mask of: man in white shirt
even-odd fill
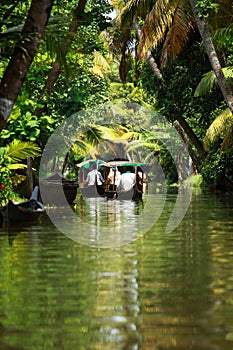
[[[96,168],[95,164],[94,163],[91,167],[91,171],[87,174],[87,178],[86,179],[85,184],[89,186],[92,186],[96,184],[98,185],[102,185],[104,182],[104,180],[101,173]]]
[[[122,174],[121,174],[120,178],[119,189],[121,191],[128,191],[132,190],[134,185],[135,185],[135,174],[131,172],[127,172]]]

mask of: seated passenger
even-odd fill
[[[110,171],[108,177],[108,181],[109,183],[117,186],[117,187],[119,186],[120,178],[121,175],[116,166],[113,166]]]
[[[128,171],[128,172],[121,174],[120,179],[119,187],[119,191],[128,191],[132,190],[135,184],[136,178],[134,173]]]

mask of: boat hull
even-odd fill
[[[79,186],[77,181],[75,181],[64,178],[60,172],[56,172],[50,176],[41,180],[40,183],[40,190],[41,196],[46,198],[46,205],[48,204],[49,205],[62,206],[69,204],[73,204],[76,198],[77,192],[77,190]],[[60,194],[64,191],[65,198]]]
[[[102,186],[94,185],[93,186],[89,186],[81,188],[80,189],[81,193],[84,198],[93,198],[104,197],[105,194],[104,189]]]
[[[35,220],[44,213],[45,210],[43,206],[40,202],[34,200],[30,200],[25,202],[16,204],[11,201],[10,200],[5,210],[5,214],[9,222],[30,222]]]
[[[138,186],[134,186],[131,190],[127,191],[117,191],[116,187],[111,187],[105,190],[105,197],[107,197],[109,199],[128,200],[134,200],[132,201],[142,200],[143,191],[138,188]]]
[[[69,181],[66,182],[49,180],[42,180],[40,183],[40,191],[46,193],[46,198],[48,198],[48,203],[45,204],[56,205],[60,205],[65,204],[67,203],[63,203],[63,201],[60,196],[61,191],[63,191],[67,202],[72,205],[74,201],[75,201],[77,193],[78,185],[77,183]]]

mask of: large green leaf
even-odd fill
[[[233,122],[233,116],[230,110],[226,109],[218,115],[208,129],[205,136],[204,141],[204,147],[206,150],[215,142],[221,137],[223,138],[225,135],[228,129],[232,126]]]
[[[209,71],[203,75],[203,77],[199,83],[195,91],[194,95],[195,97],[199,97],[205,95],[210,94],[215,86],[217,86],[217,81],[214,71]],[[224,74],[227,79],[233,78],[233,67],[224,67],[226,68],[222,68],[222,70]]]
[[[228,129],[226,133],[221,147],[223,151],[225,151],[227,153],[232,151],[233,147],[233,120],[232,123]]]
[[[25,142],[17,140],[15,140],[5,147],[4,158],[7,159],[8,163],[14,163],[25,159],[28,157],[32,157],[32,158],[36,157],[40,155],[41,151],[40,147],[35,144],[36,143],[29,142]]]

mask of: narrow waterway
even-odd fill
[[[176,199],[176,195],[167,195],[164,209],[159,219],[147,233],[141,235],[136,231],[137,218],[143,210],[142,203],[129,204],[113,202],[106,212],[106,203],[101,200],[78,202],[74,210],[83,220],[96,222],[96,226],[116,227],[119,232],[126,222],[132,229],[130,242],[110,248],[92,247],[72,240],[58,230],[45,214],[36,225],[13,225],[0,229],[0,350],[37,350],[44,349],[85,350],[89,349],[114,350],[148,350],[152,349],[203,350],[233,350],[233,202],[230,196],[194,195],[186,215],[178,227],[170,233],[166,233],[165,228],[173,205]]]

